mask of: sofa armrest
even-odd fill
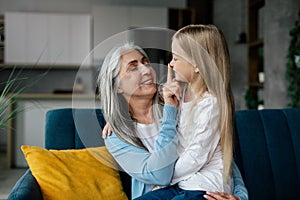
[[[127,173],[123,171],[119,171],[121,181],[122,183],[124,193],[125,192],[128,199],[131,199],[132,195],[131,197],[131,176],[127,174]]]
[[[28,169],[25,173],[17,182],[14,186],[10,193],[8,197],[8,200],[33,200],[31,199],[37,200],[41,200],[43,199],[41,191],[37,181],[36,180],[33,176],[30,170]]]

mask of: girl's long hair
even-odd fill
[[[101,108],[103,111],[105,119],[110,125],[114,133],[121,139],[135,146],[140,147],[146,149],[139,138],[136,135],[136,122],[131,116],[129,111],[129,107],[128,103],[122,95],[117,93],[118,86],[119,82],[118,76],[120,71],[120,63],[123,52],[130,50],[136,50],[140,53],[147,58],[148,57],[144,50],[138,46],[130,43],[127,43],[121,46],[113,48],[107,55],[105,58],[99,73],[97,82],[98,84],[100,100]],[[153,96],[153,105],[152,107],[153,119],[157,126],[159,125],[159,120],[162,114],[162,107],[159,103],[158,92]]]
[[[176,40],[185,53],[188,60],[199,69],[200,78],[197,84],[200,84],[199,90],[195,91],[197,97],[195,101],[197,101],[205,91],[212,93],[217,99],[219,107],[219,128],[221,135],[221,144],[223,155],[223,161],[224,167],[223,169],[224,181],[227,181],[232,172],[233,146],[234,122],[234,101],[231,89],[230,76],[231,78],[230,65],[230,59],[227,44],[223,34],[215,25],[189,25],[177,31],[173,38],[173,42]]]

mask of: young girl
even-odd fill
[[[170,64],[175,72],[175,78],[171,82],[169,77],[168,82],[165,86],[164,92],[169,92],[171,95],[173,86],[178,81],[186,83],[181,101],[178,128],[178,133],[179,145],[177,149],[179,156],[175,166],[172,182],[170,186],[150,192],[142,196],[138,199],[204,199],[207,191],[220,191],[228,193],[232,193],[232,179],[231,175],[233,148],[232,136],[233,134],[233,120],[234,106],[230,84],[230,68],[229,55],[226,42],[222,33],[218,28],[212,25],[189,25],[177,31],[173,38],[172,47],[173,58]]]

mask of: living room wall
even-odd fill
[[[223,32],[227,41],[228,46],[230,54],[231,63],[232,71],[232,87],[233,93],[235,100],[236,110],[246,109],[246,105],[244,96],[247,88],[248,79],[247,62],[247,46],[242,44],[236,44],[239,39],[239,34],[246,31],[246,0],[242,1],[238,0],[225,1],[221,0],[214,0],[213,15],[213,23],[220,28]]]
[[[286,69],[288,49],[291,38],[289,32],[294,26],[295,22],[298,18],[298,12],[300,12],[300,0],[290,0],[286,1],[278,0],[266,0],[265,12],[264,27],[264,38],[265,45],[264,52],[265,58],[264,62],[265,68],[265,92],[264,96],[266,108],[276,108],[287,107],[289,100],[287,96],[287,90]]]
[[[150,7],[156,9],[164,8],[166,11],[168,7],[175,7],[180,8],[185,7],[185,0],[150,1],[132,0],[116,0],[112,1],[108,0],[51,0],[26,0],[22,1],[16,0],[0,0],[0,15],[4,15],[5,12],[30,12],[53,13],[79,13],[90,14],[94,20],[101,20],[110,21],[106,18],[100,15],[96,15],[97,9],[102,6],[117,6],[128,7],[133,4],[137,9],[139,5],[142,8]],[[51,93],[55,91],[68,91],[72,90],[77,72],[78,71],[76,67],[72,68],[66,68],[58,66],[49,66],[49,68],[45,67],[40,68],[39,66],[27,66],[24,70],[20,64],[17,74],[21,70],[21,77],[28,77],[24,82],[23,80],[20,86],[33,85],[25,90],[26,93]],[[81,70],[81,78],[86,90],[94,85],[95,75],[95,69]],[[7,137],[5,128],[0,131],[0,151],[5,151],[6,149]],[[5,82],[7,79],[11,69],[1,69],[0,78],[0,82]],[[36,84],[29,84],[32,82],[39,77],[42,79]],[[41,74],[51,68],[47,75],[41,78],[40,74]],[[92,40],[93,45],[97,45],[99,39],[97,36],[94,44]],[[99,19],[94,18],[98,16],[102,17]],[[100,29],[97,26],[96,33]],[[1,85],[0,87],[0,91],[3,89]]]
[[[266,0],[264,8],[264,17],[262,25],[265,45],[264,46],[265,86],[263,92],[266,108],[277,107],[283,107],[287,106],[287,102],[285,72],[286,57],[288,45],[290,39],[288,34],[294,23],[297,18],[297,14],[300,4],[299,0],[290,0],[286,1],[278,0]],[[247,26],[246,20],[247,14],[247,0],[242,1],[236,0],[228,1],[218,0],[214,0],[213,5],[213,23],[222,29],[227,40],[231,56],[232,70],[232,85],[237,109],[245,109],[245,104],[244,97],[247,86],[247,50],[246,45],[236,45],[240,32],[246,32]],[[130,0],[88,0],[84,1],[80,0],[28,0],[24,1],[10,0],[0,0],[0,15],[7,11],[53,12],[76,13],[92,13],[93,6],[110,5],[124,5],[147,6],[173,7],[186,8],[186,0],[152,1]]]
[[[264,108],[282,108],[288,105],[286,73],[286,68],[288,48],[290,40],[289,32],[297,19],[300,6],[300,1],[296,0],[289,0],[285,1],[279,0],[265,0],[265,4],[260,14],[261,18],[259,28],[259,33],[264,41],[264,50],[263,54],[264,60],[264,69],[265,79],[264,88],[259,92],[264,101]],[[248,53],[246,44],[235,44],[241,32],[247,32],[247,1],[234,0],[230,1],[214,0],[214,16],[213,14],[214,23],[223,30],[228,43],[229,49],[231,55],[232,73],[232,86],[236,104],[236,109],[246,109],[245,98],[244,98],[248,82],[247,53]]]

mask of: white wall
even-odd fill
[[[102,52],[105,47],[107,42],[111,42],[116,43],[126,40],[130,37],[126,31],[132,28],[155,27],[167,28],[168,12],[167,8],[161,7],[149,7],[127,6],[94,6],[92,10],[92,16],[94,16],[93,29],[94,37],[94,47],[96,47],[94,53],[94,57],[101,60],[105,54]],[[107,41],[108,38],[111,41]]]

